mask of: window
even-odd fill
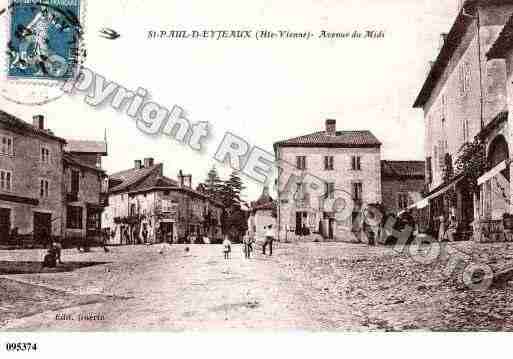
[[[468,119],[466,118],[465,117],[462,121],[463,140],[465,142],[469,142],[469,128]]]
[[[438,151],[438,160],[437,158],[438,164],[438,169],[441,171],[443,171],[445,166],[445,155],[448,151],[448,147],[447,142],[446,140],[439,140]]]
[[[3,155],[12,155],[14,154],[13,147],[13,141],[12,137],[8,136],[2,136],[4,135],[0,136],[0,153]]]
[[[325,194],[326,198],[334,199],[335,195],[335,183],[333,182],[326,182],[325,185]]]
[[[72,229],[82,229],[83,226],[82,221],[83,210],[82,207],[78,206],[68,206],[67,209],[67,228]]]
[[[71,170],[71,193],[78,193],[79,191],[80,175],[80,171],[76,170]]]
[[[398,206],[399,210],[404,210],[408,208],[409,204],[409,197],[408,193],[403,192],[399,192],[398,195]]]
[[[50,152],[48,148],[44,146],[42,146],[41,149],[41,162],[45,164],[48,164],[49,162]]]
[[[461,96],[465,96],[469,94],[471,89],[471,67],[470,63],[466,62],[463,62],[460,66],[459,71],[460,93]]]
[[[130,216],[135,216],[136,214],[136,204],[131,204],[130,207]]]
[[[296,165],[297,169],[301,170],[305,170],[306,168],[306,156],[297,156],[296,159]]]
[[[359,156],[352,156],[352,162],[351,166],[352,170],[361,170],[361,157]]]
[[[92,211],[88,211],[87,214],[87,229],[100,229],[100,226],[101,222],[99,213]]]
[[[352,187],[353,200],[357,201],[361,201],[362,199],[363,187],[361,182],[356,182],[352,184],[353,189]]]
[[[49,181],[46,179],[40,179],[40,197],[43,198],[48,198],[49,194]]]
[[[325,170],[334,170],[334,157],[332,156],[325,156],[324,159],[324,164]]]
[[[171,200],[167,199],[163,200],[162,201],[162,212],[165,213],[170,213],[175,212],[177,207],[177,203]]]
[[[0,190],[9,192],[12,191],[12,171],[0,170]]]

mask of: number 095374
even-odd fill
[[[30,343],[26,342],[28,343],[6,343],[5,347],[7,351],[36,351],[37,349],[37,343]]]

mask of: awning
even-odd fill
[[[428,201],[441,195],[451,189],[451,187],[455,185],[465,177],[463,176],[458,176],[450,182],[445,185],[442,187],[436,190],[432,193],[423,199],[423,201]]]
[[[429,204],[429,202],[427,198],[423,199],[415,204],[415,206],[417,209],[421,209],[427,207]]]
[[[480,177],[479,177],[477,181],[478,185],[480,185],[486,182],[494,177],[502,171],[506,169],[506,160],[504,160],[497,165],[492,169]]]

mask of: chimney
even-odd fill
[[[149,158],[144,158],[144,167],[147,168],[152,167],[154,164],[154,158],[148,157]]]
[[[336,134],[336,120],[334,119],[327,119],[326,122],[326,134],[331,136],[335,136]]]
[[[448,34],[446,33],[442,33],[440,34],[439,51],[442,49],[447,39]]]
[[[134,169],[141,169],[142,167],[142,161],[140,160],[135,160],[134,163]]]
[[[189,175],[185,175],[184,178],[184,186],[190,188],[192,188],[192,176],[190,173]]]
[[[180,169],[178,173],[178,177],[177,175],[179,182],[179,186],[182,187],[183,187],[184,183],[184,178],[183,171]]]
[[[42,115],[37,115],[33,116],[33,126],[38,129],[43,130],[44,130],[44,116]]]

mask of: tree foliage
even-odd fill
[[[465,178],[464,182],[470,192],[475,193],[478,191],[477,179],[483,174],[486,169],[486,153],[485,144],[480,139],[476,137],[473,142],[469,142],[464,144],[460,152],[460,154],[456,162],[456,167],[459,173],[463,174]]]
[[[208,173],[203,187],[204,187],[207,195],[216,200],[221,200],[221,191],[223,183],[218,174],[217,170],[215,166],[213,166]]]

